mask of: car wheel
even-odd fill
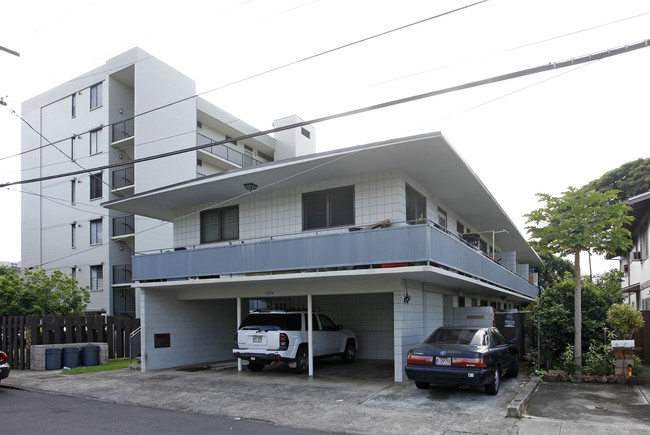
[[[485,390],[488,395],[496,395],[498,392],[500,384],[500,371],[498,367],[497,367],[495,371],[494,378],[493,382],[489,384],[485,385]]]
[[[351,339],[349,339],[346,344],[345,350],[341,356],[342,361],[346,363],[350,363],[353,362],[356,356],[356,350],[355,341]]]
[[[428,389],[430,385],[428,382],[420,382],[416,381],[415,384],[418,390],[419,389]]]
[[[518,355],[515,355],[512,368],[510,372],[510,376],[515,378],[518,376],[519,366],[519,360]]]
[[[258,372],[259,371],[263,370],[264,366],[264,364],[260,363],[252,363],[252,362],[247,365],[247,366],[250,371]]]
[[[309,368],[309,359],[308,350],[307,346],[301,346],[298,350],[296,356],[296,364],[295,373],[304,373],[308,372]]]

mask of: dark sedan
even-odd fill
[[[423,344],[409,351],[405,370],[407,377],[415,382],[417,389],[427,389],[431,383],[440,384],[471,385],[484,385],[487,394],[497,395],[502,376],[507,374],[514,377],[518,375],[519,357],[515,344],[506,340],[502,334],[495,328],[465,327],[454,326],[438,328],[427,338]]]
[[[6,353],[1,351],[0,352],[0,380],[5,378],[9,376],[10,370],[10,366],[8,362],[8,357]]]

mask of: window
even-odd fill
[[[309,139],[310,137],[310,132],[306,129],[303,126],[301,129],[301,134],[307,138]]]
[[[73,206],[76,202],[76,179],[72,179],[70,183],[71,189],[71,203]]]
[[[647,222],[644,224],[642,224],[642,228],[638,234],[638,251],[641,252],[641,260],[646,260],[649,256],[650,253],[649,250],[648,229]]]
[[[406,221],[411,224],[420,223],[426,223],[426,200],[425,196],[421,194],[407,184],[406,187]]]
[[[99,83],[90,87],[90,110],[97,108],[102,106],[102,83]]]
[[[479,244],[480,246],[480,250],[485,253],[487,254],[488,252],[488,243],[481,239]]]
[[[70,141],[70,160],[73,161],[74,161],[74,136],[73,136]]]
[[[76,93],[73,93],[71,97],[71,116],[72,118],[76,117]]]
[[[76,222],[71,224],[71,248],[76,248],[76,229],[77,225]]]
[[[354,215],[354,186],[348,186],[342,188],[306,193],[302,195],[303,213],[303,230],[315,229],[348,225],[353,225],[355,220]]]
[[[102,244],[102,219],[90,220],[90,244],[93,245]]]
[[[437,207],[438,217],[438,223],[442,228],[447,229],[447,212],[443,209],[439,207]]]
[[[76,281],[76,276],[77,268],[78,267],[74,266],[71,268],[71,272],[70,274],[72,278],[72,279]]]
[[[471,298],[471,307],[477,307],[479,306],[477,298]]]
[[[100,142],[101,134],[101,129],[96,129],[98,130],[94,130],[89,133],[90,141],[90,153],[91,155],[99,153],[101,150]]]
[[[102,198],[103,183],[102,180],[102,172],[90,175],[90,200],[95,199]]]
[[[465,307],[465,297],[463,296],[458,296],[458,307]]]
[[[221,241],[234,240],[239,239],[239,213],[238,206],[229,207],[202,211],[200,215],[200,239],[201,243],[208,243]]]
[[[322,330],[327,331],[338,331],[339,329],[337,325],[328,317],[327,316],[322,314],[318,314],[318,316],[320,320]]]
[[[90,267],[90,290],[102,290],[103,286],[103,265],[95,265]]]
[[[463,224],[459,221],[457,221],[457,233],[459,234],[463,234],[465,232],[465,228]]]

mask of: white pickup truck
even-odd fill
[[[268,364],[287,363],[299,373],[307,372],[309,367],[308,348],[307,313],[303,311],[277,311],[257,310],[246,317],[235,334],[235,345],[232,355],[243,360],[250,371],[260,371]],[[344,362],[351,362],[355,359],[357,348],[357,342],[354,332],[344,329],[340,325],[336,325],[328,316],[318,313],[312,313],[313,355],[319,358],[339,355]]]

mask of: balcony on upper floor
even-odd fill
[[[134,166],[128,166],[121,169],[114,170],[112,173],[111,178],[112,183],[111,188],[113,192],[120,192],[126,194],[132,194],[134,186]]]
[[[228,277],[235,278],[263,274],[284,273],[298,273],[302,276],[314,272],[337,272],[344,275],[357,273],[363,269],[372,274],[372,269],[382,269],[384,273],[393,273],[402,278],[410,278],[454,288],[495,292],[504,290],[528,298],[537,297],[539,292],[537,287],[454,235],[430,223],[428,224],[393,226],[387,228],[330,232],[318,231],[254,241],[239,240],[220,245],[179,248],[169,252],[133,256],[134,281],[157,281]]]
[[[220,159],[235,165],[234,167],[247,167],[262,164],[263,162],[230,147],[224,144],[216,144],[218,141],[197,132],[197,146],[205,146],[201,150],[219,158]],[[206,146],[213,143],[215,143],[215,145]]]
[[[130,264],[113,265],[113,285],[131,284],[132,280],[132,265]]]
[[[112,239],[118,238],[133,237],[135,233],[135,219],[134,215],[126,215],[128,216],[114,217],[112,223]]]
[[[125,149],[133,146],[134,128],[134,118],[130,118],[125,120],[111,124],[111,144],[114,148],[119,149]]]

